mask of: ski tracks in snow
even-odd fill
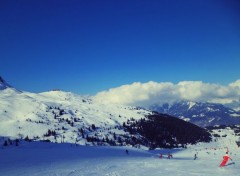
[[[101,162],[97,160],[95,161],[89,162],[80,162],[78,166],[74,165],[75,169],[70,171],[62,170],[62,174],[56,174],[56,176],[97,176],[95,175],[102,176],[123,176],[118,172],[119,170],[119,166],[114,161],[113,163],[108,161],[104,160]],[[66,173],[63,173],[64,172]]]

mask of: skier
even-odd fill
[[[129,152],[126,148],[126,151],[125,151],[128,156]]]
[[[197,154],[195,152],[194,159],[195,161],[197,158]]]
[[[227,165],[226,164],[230,158],[231,162],[232,160],[229,156],[227,151],[225,156],[223,156],[223,159],[219,167],[223,167]]]
[[[161,159],[163,158],[163,154],[161,153],[159,156],[160,160]]]
[[[166,158],[170,159],[173,158],[172,154],[168,153],[168,157]]]

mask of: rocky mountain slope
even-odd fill
[[[240,112],[234,110],[230,108],[224,106],[220,104],[210,103],[195,102],[181,101],[182,102],[178,102],[171,104],[173,105],[167,104],[167,103],[161,106],[155,105],[150,107],[151,110],[156,111],[162,113],[166,113],[187,121],[188,121],[202,127],[218,125],[227,125],[240,124]]]

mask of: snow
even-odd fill
[[[210,123],[216,119],[214,118],[210,118],[208,122]]]
[[[119,126],[131,118],[137,119],[144,118],[145,115],[152,113],[149,111],[132,107],[98,103],[87,97],[74,94],[70,92],[56,91],[51,91],[37,94],[28,92],[19,92],[12,88],[7,88],[0,91],[0,136],[7,136],[15,138],[20,136],[33,138],[38,136],[41,139],[46,139],[44,136],[48,130],[56,130],[58,134],[56,141],[61,143],[60,135],[64,134],[65,138],[65,142],[74,143],[78,140],[78,144],[85,144],[86,139],[79,137],[78,130],[82,128],[86,129],[94,124],[101,129],[101,133],[102,137],[106,137],[107,133],[107,129],[111,128],[113,133],[114,132],[119,135],[123,135],[125,134],[124,130],[115,130],[114,127]],[[65,121],[68,119],[74,122],[74,118],[78,120],[72,126]],[[54,117],[54,113],[60,115],[60,109],[65,111],[62,115],[56,118]],[[99,131],[95,131],[90,135],[94,135]],[[53,138],[49,137],[50,140],[56,142]],[[63,131],[62,126],[67,129]]]
[[[80,138],[76,145],[73,144],[77,136],[76,129],[93,125],[94,124],[98,127],[102,127],[100,131],[96,131],[93,133],[103,137],[107,135],[107,131],[102,130],[105,128],[113,127],[127,121],[129,118],[139,119],[150,113],[149,111],[128,106],[113,105],[98,103],[85,96],[76,95],[69,92],[53,91],[37,94],[26,92],[21,92],[11,88],[7,88],[0,91],[0,137],[0,156],[0,175],[7,176],[78,176],[127,176],[156,176],[163,175],[188,176],[239,175],[240,160],[239,149],[236,145],[235,141],[239,140],[238,137],[233,135],[233,131],[229,129],[215,131],[215,133],[219,133],[222,137],[211,143],[202,143],[194,146],[190,146],[186,149],[160,149],[152,151],[136,149],[131,147],[87,146],[81,146],[86,144],[86,140]],[[38,141],[28,143],[22,141],[19,146],[3,146],[4,140],[8,137],[12,139],[27,136],[31,137],[36,136],[40,136],[44,139],[43,135],[50,129],[62,128],[62,125],[69,130],[59,130],[58,133],[65,135],[65,143],[60,143],[60,138],[55,141],[59,143],[46,143]],[[230,155],[236,163],[220,169],[219,165],[226,150],[226,146],[231,151]],[[54,118],[54,113],[60,114],[59,108],[66,112],[60,117],[63,119],[77,118],[79,121],[73,127],[65,122],[60,122]],[[110,129],[114,132],[119,135],[125,134],[124,130],[118,129]],[[166,156],[169,151],[173,154],[173,159],[167,160]],[[198,153],[198,160],[193,160],[194,153]],[[164,159],[159,159],[159,153],[164,154]],[[54,141],[53,136],[50,136],[51,141]],[[129,155],[124,151],[129,149]],[[35,122],[41,121],[40,124]]]
[[[208,107],[207,106],[207,111],[211,112],[220,111],[219,109],[215,109]]]
[[[76,146],[72,144],[61,144],[37,142],[26,143],[20,143],[19,147],[14,146],[6,147],[1,147],[0,152],[1,159],[0,162],[0,171],[1,175],[16,176],[72,176],[91,176],[95,175],[102,176],[124,176],[128,175],[135,176],[144,176],[148,175],[155,176],[164,175],[187,176],[209,176],[216,175],[221,176],[230,175],[232,176],[239,175],[239,167],[240,162],[239,149],[235,143],[238,137],[232,135],[232,131],[226,129],[215,133],[227,134],[227,137],[223,137],[215,142],[197,144],[199,145],[190,146],[186,149],[160,149],[152,151],[138,149],[126,147],[108,147],[86,146]],[[230,151],[230,156],[235,164],[229,161],[229,165],[223,168],[218,167],[227,149]],[[166,159],[168,151],[173,154],[173,159]],[[195,161],[193,158],[196,152],[198,157]],[[162,153],[164,158],[160,159],[158,155]],[[125,151],[127,149],[130,153],[127,155]]]
[[[189,118],[185,118],[184,116],[180,116],[179,118],[185,121],[189,122],[191,119]]]
[[[197,103],[193,102],[188,102],[189,107],[187,108],[190,109]]]
[[[235,114],[231,114],[232,117],[240,117],[240,114],[239,114],[233,113]]]

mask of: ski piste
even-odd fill
[[[88,146],[72,145],[68,143],[56,144],[58,143],[34,142],[20,142],[18,147],[14,145],[3,147],[5,146],[0,147],[0,154],[1,158],[0,163],[0,175],[15,176],[25,176],[34,175],[39,176],[43,175],[45,176],[60,175],[64,176],[71,175],[82,175],[87,176],[94,175],[105,176],[103,175],[116,176],[131,175],[144,176],[148,175],[155,176],[159,175],[194,176],[198,175],[201,176],[235,176],[239,175],[240,163],[239,149],[235,142],[240,137],[233,135],[232,130],[226,130],[219,132],[216,129],[216,133],[223,135],[227,135],[227,137],[222,137],[209,143],[200,143],[196,145],[190,145],[185,149],[167,149],[145,150],[122,146],[124,147],[102,146]],[[228,161],[224,167],[218,167],[227,149],[234,162]],[[173,159],[167,159],[168,152],[173,155]],[[194,160],[194,156],[197,152],[198,159]],[[3,137],[0,142],[2,145],[4,141]],[[129,155],[125,154],[127,149],[129,151]],[[163,158],[159,159],[160,154],[162,154]]]

